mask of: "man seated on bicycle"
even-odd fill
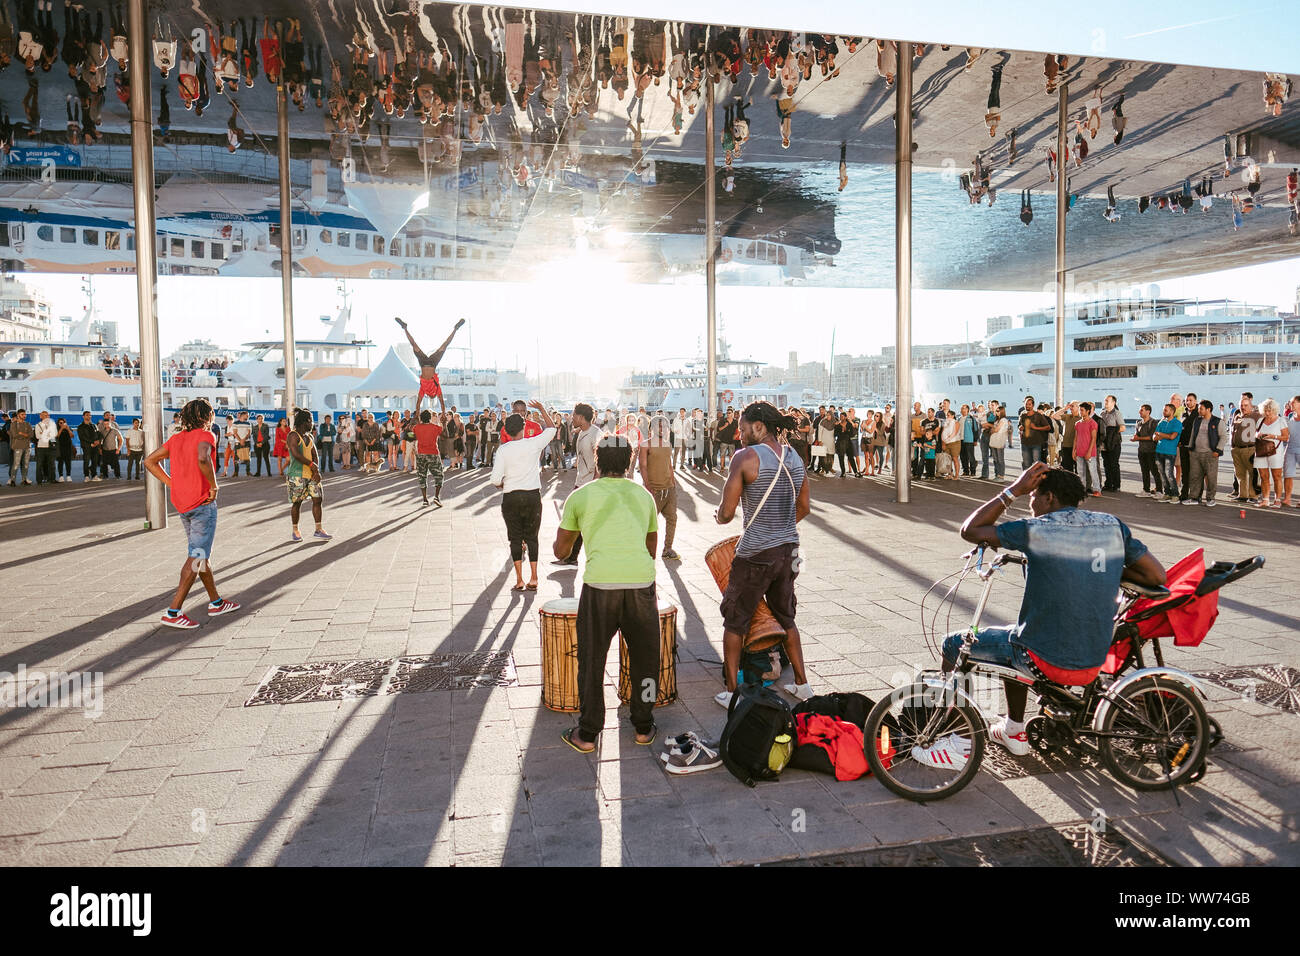
[[[1113,636],[1113,620],[1121,578],[1152,588],[1165,585],[1165,570],[1121,520],[1107,513],[1076,510],[1086,491],[1079,476],[1037,461],[1006,489],[972,513],[960,529],[964,540],[981,546],[1019,551],[1026,556],[1026,583],[1017,624],[982,628],[968,659],[1012,668],[1034,678],[1041,674],[1054,682],[1072,685],[1090,683],[1105,661]],[[1007,678],[1004,683],[1009,713],[990,722],[989,737],[1017,757],[1030,750],[1024,729],[1028,685]],[[953,738],[942,738],[929,748],[915,748],[913,758],[947,770],[964,763],[967,756]],[[948,635],[943,644],[943,671],[948,674],[955,667],[965,631]],[[1030,495],[1031,518],[996,523],[1017,497]]]

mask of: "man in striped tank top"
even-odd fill
[[[726,689],[714,698],[721,706],[728,706],[737,684],[737,674],[745,635],[760,600],[765,598],[774,617],[786,631],[785,649],[794,673],[795,683],[784,686],[789,693],[804,700],[813,695],[806,676],[799,635],[795,622],[796,603],[794,585],[799,566],[797,523],[810,513],[809,487],[802,459],[789,446],[778,442],[779,433],[797,428],[797,422],[766,401],[748,404],[740,416],[739,435],[744,447],[733,456],[715,521],[725,525],[734,518],[738,505],[743,508],[743,529],[721,605],[724,622],[724,676]]]

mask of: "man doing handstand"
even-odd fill
[[[465,319],[459,319],[452,332],[430,357],[425,354],[409,331],[406,322],[399,317],[394,318],[406,334],[421,370],[420,383],[414,414],[418,418],[422,401],[425,396],[437,398],[444,413],[446,409],[436,368],[459,328],[465,324]]]

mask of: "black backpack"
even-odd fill
[[[817,714],[839,718],[864,730],[867,719],[875,703],[871,698],[859,693],[835,693],[814,696],[797,704],[792,710],[792,714],[807,713]]]
[[[793,751],[798,736],[791,708],[777,692],[757,684],[743,684],[737,687],[728,709],[728,719],[719,743],[719,752],[725,766],[738,779],[751,788],[760,780],[777,780]],[[772,768],[773,750],[778,737],[786,734],[789,742],[779,768]]]

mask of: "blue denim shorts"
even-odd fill
[[[179,516],[186,531],[189,557],[211,561],[217,517],[217,506],[215,500],[201,505]]]
[[[1014,642],[1021,630],[1020,625],[983,627],[979,632],[977,642],[971,649],[970,660],[1007,667],[1032,675],[1028,653],[1022,645]],[[965,632],[954,632],[945,638],[942,647],[943,657],[949,661],[956,661]]]

